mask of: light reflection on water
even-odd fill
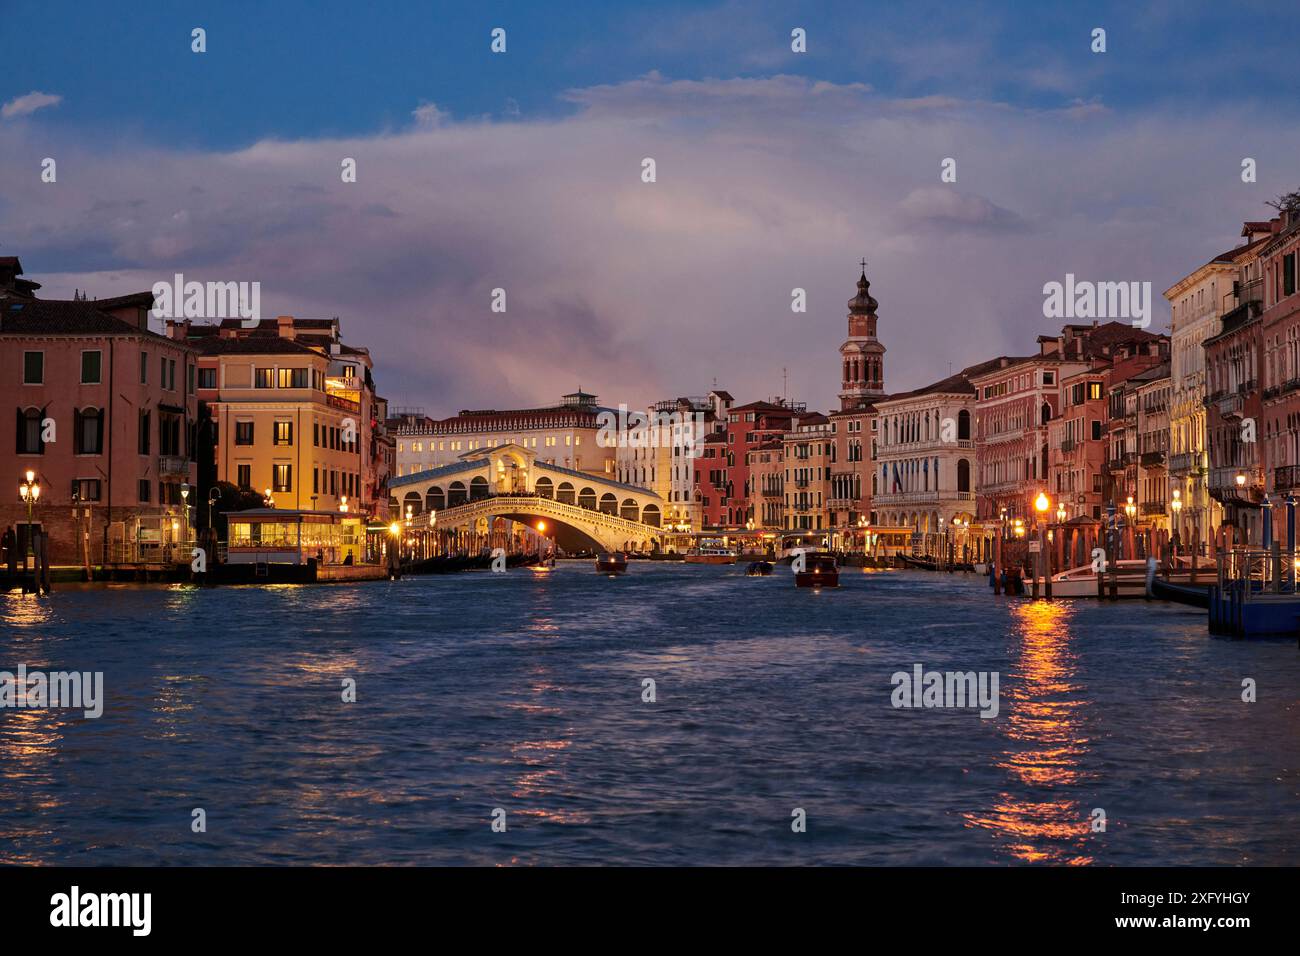
[[[1020,602],[1011,610],[1013,663],[1002,693],[1002,706],[1007,710],[998,725],[1008,744],[995,764],[1019,785],[1015,791],[1002,792],[987,813],[967,813],[968,823],[995,831],[1009,855],[1028,862],[1088,864],[1094,861],[1085,849],[1089,826],[1086,808],[1069,795],[1084,776],[1082,768],[1089,742],[1083,729],[1088,701],[1085,690],[1076,679],[1076,656],[1070,622],[1074,612],[1073,603],[1045,602]]]
[[[610,580],[581,565],[334,586],[66,588],[49,598],[0,597],[0,670],[29,667],[104,671],[105,714],[97,721],[50,711],[0,710],[0,863],[353,863],[531,865],[552,863],[1149,864],[1300,863],[1298,662],[1294,644],[1211,640],[1202,615],[1157,604],[1013,601],[993,597],[976,577],[911,573],[844,573],[841,588],[812,595],[793,587],[787,567],[764,579],[735,568],[633,562],[626,576]],[[890,708],[889,673],[918,661],[940,670],[1000,671],[1000,716]],[[1238,700],[1241,674],[1267,674],[1271,692],[1249,707]],[[808,809],[809,832],[792,838],[788,816],[795,805]],[[207,808],[210,832],[198,837],[188,829],[193,806]],[[1088,814],[1107,807],[1109,833],[1091,833]],[[490,812],[507,810],[508,832],[492,834]],[[356,703],[342,701],[341,682],[356,680]],[[642,700],[644,678],[656,679],[656,702]]]

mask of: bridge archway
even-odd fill
[[[578,493],[577,506],[591,510],[597,510],[597,499],[595,491],[589,487],[585,487]]]
[[[619,509],[618,500],[616,495],[607,492],[600,497],[599,509],[602,513],[609,514],[619,514]]]

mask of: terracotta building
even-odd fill
[[[1268,493],[1277,496],[1277,502],[1300,493],[1300,274],[1300,209],[1288,211],[1276,220],[1277,233],[1261,249],[1259,257],[1263,301],[1261,318],[1263,343],[1262,410],[1263,417],[1260,433],[1266,467],[1265,486]],[[1285,517],[1272,522],[1275,538],[1287,546]],[[1280,508],[1274,514],[1285,514]]]
[[[11,411],[0,418],[0,444],[13,450],[6,481],[11,491],[0,498],[0,527],[25,528],[28,510],[16,491],[31,470],[41,490],[32,521],[50,534],[52,563],[95,566],[104,561],[132,561],[141,551],[157,555],[188,538],[189,520],[182,489],[196,483],[194,427],[197,415],[194,347],[149,331],[150,292],[98,300],[50,300],[37,298],[39,283],[20,278],[23,272],[17,257],[0,258],[0,358],[6,369],[0,380],[0,394]]]

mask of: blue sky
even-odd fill
[[[2,0],[6,36],[22,34],[0,77],[0,135],[0,252],[17,255],[52,294],[131,292],[179,269],[196,278],[261,280],[267,310],[341,316],[350,339],[373,348],[389,398],[438,410],[544,401],[580,380],[615,405],[701,391],[715,379],[743,399],[776,394],[785,367],[795,396],[823,408],[833,399],[844,313],[860,255],[870,260],[891,389],[912,388],[996,353],[1024,353],[1042,331],[1041,285],[1070,271],[1100,279],[1148,279],[1159,291],[1234,241],[1242,219],[1266,216],[1263,200],[1300,185],[1294,43],[1300,14],[1288,3],[1027,4],[701,3],[60,3]],[[509,323],[482,314],[491,287],[513,295]],[[787,306],[792,286],[809,289],[809,314],[792,317]],[[641,157],[656,156],[661,179],[650,187],[637,180]],[[339,185],[339,157],[358,157],[359,183]],[[46,155],[60,159],[57,186],[32,174]],[[938,161],[957,157],[959,182],[940,187]],[[1240,183],[1241,157],[1259,159],[1259,183]],[[808,54],[789,51],[792,27],[808,30]],[[507,29],[507,54],[489,52],[490,29]],[[207,29],[207,53],[190,53],[192,27]],[[1092,28],[1106,29],[1107,53],[1089,51]]]

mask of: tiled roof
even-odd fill
[[[3,297],[0,301],[0,334],[51,335],[134,335],[167,340],[182,348],[187,347],[186,343],[174,341],[151,331],[141,329],[135,324],[102,311],[99,303],[92,301],[68,300],[52,300]]]
[[[320,358],[325,357],[318,351],[291,339],[276,337],[237,338],[233,337],[205,336],[190,342],[202,355],[232,354],[237,355],[282,354],[305,354]]]

